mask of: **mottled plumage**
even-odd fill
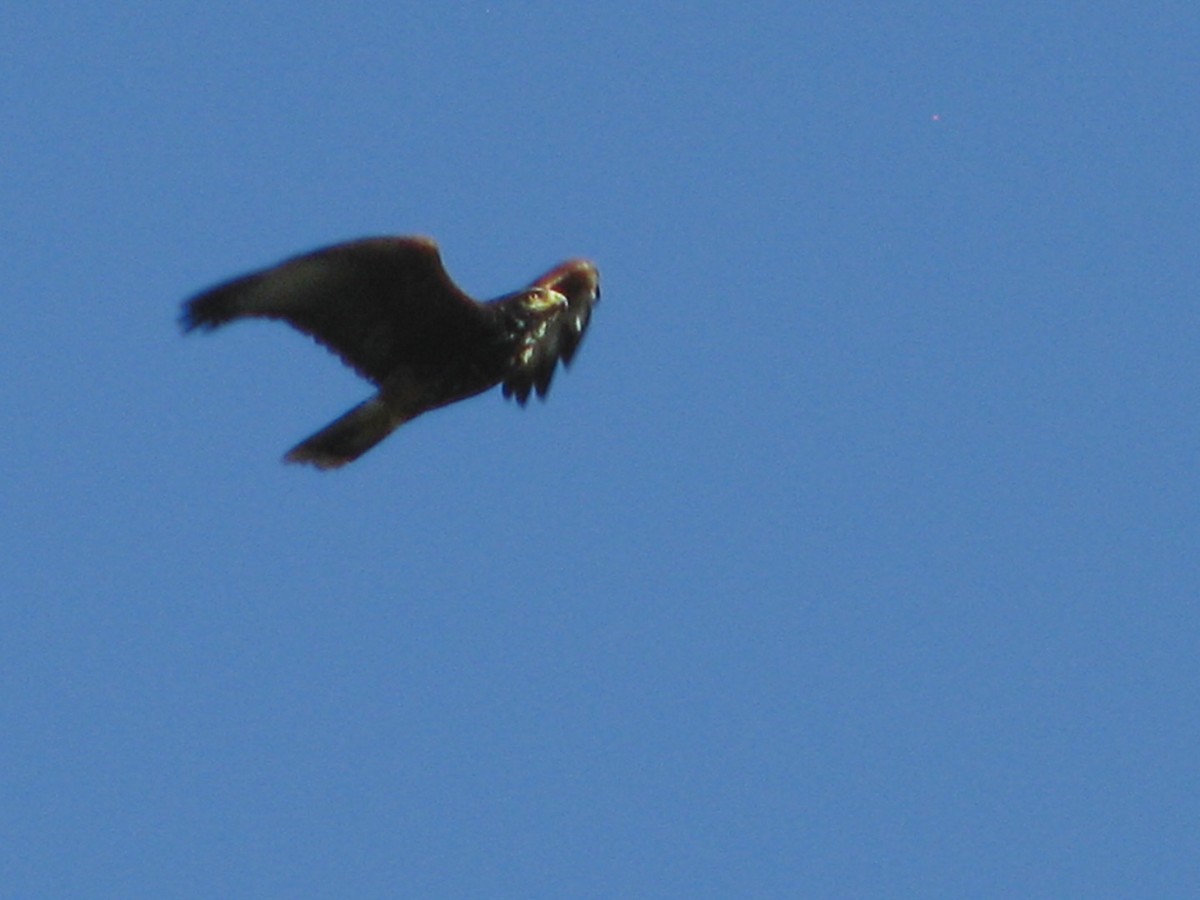
[[[458,288],[443,269],[436,243],[429,238],[369,238],[314,251],[212,288],[185,302],[182,318],[183,330],[212,329],[239,318],[260,317],[282,320],[325,344],[380,391],[288,452],[286,461],[310,463],[322,469],[338,467],[357,458],[401,425],[423,413],[502,385],[504,394],[524,405],[532,391],[544,398],[559,361],[571,363],[599,296],[598,269],[582,259],[563,263],[519,291],[485,303],[476,302]]]

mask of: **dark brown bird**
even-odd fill
[[[236,319],[251,317],[279,318],[322,343],[380,389],[378,393],[290,450],[285,461],[312,464],[322,469],[336,468],[356,459],[404,423],[428,411],[479,394],[498,384],[523,407],[532,391],[544,399],[559,361],[569,365],[585,332],[599,294],[598,270],[586,260],[567,261],[533,281],[530,287],[481,304],[460,291],[444,270],[435,241],[423,237],[367,238],[318,250],[217,286],[186,301],[181,319],[184,330],[212,329]]]

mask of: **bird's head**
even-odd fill
[[[552,318],[566,309],[568,304],[567,297],[558,291],[547,287],[535,285],[521,294],[518,305],[521,311],[530,321],[534,322]]]
[[[531,287],[497,301],[496,305],[501,312],[506,325],[507,339],[524,341],[535,340],[543,334],[555,318],[567,310],[569,301],[560,293],[543,287]]]

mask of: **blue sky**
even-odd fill
[[[0,267],[6,283],[0,406],[8,423],[7,475],[0,483],[0,892],[9,897],[1182,896],[1200,893],[1200,714],[1197,415],[1200,22],[1191,3],[846,4],[291,3],[6,4],[0,12]],[[369,234],[433,234],[453,277],[476,296],[498,296],[572,255],[598,262],[605,294],[574,368],[557,378],[548,402],[521,410],[492,393],[412,422],[350,468],[327,474],[280,464],[281,453],[372,391],[309,340],[270,322],[183,338],[178,303],[199,288],[303,250]]]

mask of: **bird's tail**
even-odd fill
[[[323,470],[339,467],[356,459],[385,438],[408,418],[399,415],[384,402],[379,394],[346,413],[290,450],[284,457],[285,462],[311,464]]]

